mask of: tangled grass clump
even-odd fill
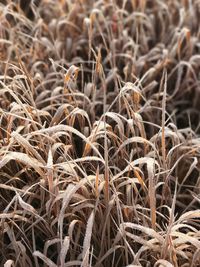
[[[164,267],[200,267],[200,109],[200,4],[198,0],[154,0],[101,0],[97,1],[91,0],[30,0],[0,1],[0,146],[0,266],[11,267],[42,266],[123,267],[145,266]]]

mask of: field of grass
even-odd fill
[[[70,266],[99,267],[200,267],[200,0],[17,0],[0,0],[0,266],[11,267],[65,267]]]

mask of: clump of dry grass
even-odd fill
[[[84,267],[123,266],[176,266],[200,266],[200,232],[199,185],[200,156],[199,117],[200,59],[199,24],[200,12],[199,1],[159,1],[137,0],[95,1],[91,0],[57,1],[50,0],[30,1],[4,1],[0,3],[1,10],[0,15],[0,55],[1,59],[0,92],[0,266],[53,266],[80,266]]]

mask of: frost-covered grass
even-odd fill
[[[47,266],[118,267],[133,266],[158,267],[196,267],[200,266],[200,150],[200,72],[200,4],[198,0],[165,0],[128,0],[120,1],[70,0],[12,1],[8,0],[0,2],[0,190],[0,266],[33,267]]]

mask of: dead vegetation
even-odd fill
[[[200,102],[200,2],[196,0],[155,0],[123,0],[103,1],[83,0],[59,1],[49,0],[33,1],[5,0],[0,3],[0,204],[0,265],[7,267],[45,266],[120,267],[124,266],[185,267],[200,267],[200,173],[200,114],[199,110]]]

